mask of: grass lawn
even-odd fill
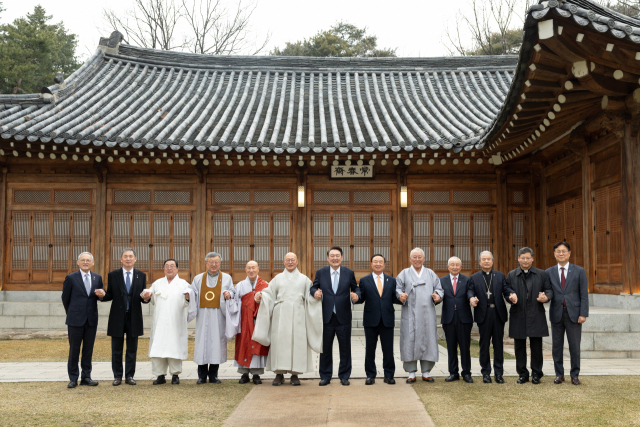
[[[3,426],[96,426],[118,426],[129,425],[162,426],[204,425],[221,426],[254,385],[250,384],[239,385],[237,380],[223,380],[221,384],[196,385],[192,380],[179,385],[153,386],[151,381],[138,381],[135,387],[125,386],[115,387],[109,386],[66,388],[66,384],[58,382],[20,383],[0,383],[0,412]]]
[[[4,340],[0,340],[0,359],[3,363],[16,362],[66,362],[68,359],[69,345],[67,339],[46,339]],[[102,336],[96,338],[94,348],[92,362],[111,362],[111,338]],[[149,338],[139,338],[137,357],[137,361],[149,361],[148,352]],[[227,357],[229,361],[234,359],[235,339],[227,343]],[[194,348],[194,339],[189,339],[189,357],[185,360],[193,360]]]
[[[580,376],[582,386],[574,386],[569,383],[558,385],[553,384],[553,377],[544,376],[540,385],[527,384],[517,385],[515,377],[505,377],[505,384],[484,384],[480,383],[468,384],[458,381],[449,384],[438,378],[431,384],[419,380],[413,387],[425,405],[427,411],[437,426],[454,426],[458,427],[481,426],[640,426],[640,376]]]
[[[479,341],[473,340],[472,338],[470,346],[470,353],[472,358],[479,358]],[[515,359],[515,356],[503,351],[504,359]],[[445,340],[439,340],[438,343],[446,349],[447,348],[447,344]],[[493,346],[490,346],[490,358],[493,359],[494,357],[494,351]],[[458,355],[460,355],[460,352],[458,348]]]

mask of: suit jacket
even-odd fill
[[[449,274],[439,279],[445,295],[442,299],[443,307],[442,305],[441,320],[442,325],[449,324],[453,321],[454,311],[456,308],[457,310],[461,323],[473,323],[473,319],[469,301],[467,297],[467,288],[469,281],[469,277],[459,274],[456,289],[455,296],[453,290],[453,285]]]
[[[101,276],[93,272],[90,273],[91,277],[91,289],[88,295],[85,287],[80,270],[78,270],[66,276],[64,281],[61,299],[67,316],[66,321],[67,326],[82,327],[87,321],[90,327],[97,326],[98,322],[97,296],[94,291],[97,289],[103,289],[103,284]]]
[[[553,297],[553,292],[547,272],[543,270],[532,267],[531,268],[525,285],[524,274],[520,266],[509,272],[506,278],[506,284],[517,293],[517,304],[511,304],[509,322],[509,337],[516,339],[524,339],[528,337],[544,337],[549,336],[546,315],[546,310],[544,304],[537,301],[539,292],[544,292],[550,301]]]
[[[589,310],[588,295],[588,285],[585,271],[582,267],[569,263],[568,268],[565,272],[566,283],[563,291],[558,272],[557,264],[546,270],[553,289],[553,297],[550,304],[550,321],[556,323],[562,321],[563,301],[566,301],[567,311],[572,322],[577,323],[579,316],[588,317]]]
[[[332,270],[330,266],[326,266],[317,271],[313,284],[310,290],[311,295],[314,295],[317,290],[321,288],[323,295],[322,301],[323,317],[324,323],[329,323],[333,312],[333,308],[335,303],[337,320],[341,324],[351,324],[352,318],[350,293],[354,291],[361,299],[361,292],[357,284],[354,273],[351,269],[340,266],[339,271],[339,282],[337,292],[333,293],[331,274]]]
[[[147,303],[139,296],[146,287],[146,274],[133,268],[131,291],[129,295],[127,293],[123,275],[123,269],[121,268],[108,273],[108,287],[105,295],[101,301],[113,301],[111,306],[108,323],[107,332],[107,336],[118,337],[124,337],[124,326],[126,311],[127,299],[129,300],[132,334],[134,336],[141,336],[144,334],[142,310],[141,303]]]
[[[361,294],[360,298],[356,304],[360,304],[364,303],[363,322],[363,327],[377,327],[382,319],[384,327],[395,327],[395,310],[392,304],[402,304],[398,299],[395,291],[396,287],[396,280],[391,276],[384,274],[383,292],[381,297],[377,286],[371,274],[369,274],[360,280],[359,287]]]
[[[467,299],[477,297],[479,300],[477,307],[474,308],[474,321],[478,324],[483,323],[486,315],[488,300],[486,294],[487,288],[483,276],[482,270],[473,274],[470,278],[470,282],[468,286]],[[506,279],[504,274],[498,271],[492,270],[491,273],[493,282],[492,289],[494,296],[495,307],[499,318],[502,323],[506,323],[508,319],[508,314],[505,301],[513,291],[506,283]]]

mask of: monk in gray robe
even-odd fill
[[[322,352],[323,321],[322,316],[322,300],[316,300],[310,293],[312,281],[297,270],[298,260],[295,254],[287,253],[284,260],[285,270],[274,278],[266,289],[256,293],[255,300],[260,303],[252,339],[265,346],[270,346],[265,369],[276,372],[276,377],[271,385],[280,386],[284,381],[284,373],[291,373],[290,384],[300,386],[299,374],[315,370],[312,360],[312,350],[318,353]]]
[[[403,270],[396,279],[396,291],[398,298],[403,304],[401,312],[400,353],[405,371],[409,373],[408,383],[416,382],[417,362],[420,361],[423,381],[433,382],[430,372],[438,360],[439,354],[437,336],[437,326],[435,305],[441,302],[444,293],[437,275],[430,269],[423,266],[425,259],[424,250],[415,247],[410,254],[410,259],[412,266]]]
[[[196,275],[190,287],[194,295],[189,302],[189,309],[188,322],[196,318],[196,331],[194,357],[194,361],[198,366],[198,377],[197,384],[205,384],[209,377],[209,382],[219,384],[218,373],[219,364],[227,362],[227,340],[225,335],[226,321],[226,302],[230,297],[229,289],[234,288],[231,276],[220,271],[221,255],[215,252],[209,252],[205,258],[207,272]],[[206,275],[206,280],[202,280]]]

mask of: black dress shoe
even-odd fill
[[[67,388],[76,388],[78,384],[77,385],[77,381],[73,381],[73,380],[68,383]]]
[[[450,382],[455,381],[460,379],[459,374],[452,374],[444,380],[446,381],[444,382]]]
[[[389,378],[385,377],[384,379],[384,383],[386,383],[392,385],[396,383],[395,379],[393,378]]]
[[[284,383],[284,378],[283,374],[277,374],[275,378],[272,383],[273,386],[279,386]]]
[[[121,385],[122,381],[122,379],[120,378],[115,378],[112,384],[113,386],[117,386]]]
[[[221,384],[221,381],[217,378],[219,377],[215,377],[213,378],[209,378],[209,383],[217,384]]]
[[[261,379],[259,375],[253,375],[253,377],[252,379],[254,384],[259,385],[257,384],[262,384],[262,383]]]
[[[560,383],[564,382],[564,376],[557,376],[554,380],[554,384],[562,384]]]
[[[368,377],[365,382],[365,385],[373,385],[375,383],[375,379],[376,378]]]
[[[468,374],[463,376],[463,381],[467,383],[473,383],[473,380],[470,374]]]
[[[164,384],[166,383],[166,379],[164,375],[161,375],[157,377],[157,378],[153,383],[153,385],[157,385]]]
[[[200,385],[198,384],[206,384],[207,380],[206,378],[199,378],[196,383],[196,384]]]
[[[532,378],[532,383],[535,384],[540,384],[540,377],[536,376],[538,375],[533,375]]]
[[[408,378],[406,381],[407,384],[411,384],[415,383],[417,379],[415,377],[413,378]]]
[[[292,375],[290,378],[290,384],[294,386],[298,386],[301,385],[300,381],[297,375]]]
[[[98,384],[99,383],[92,380],[90,379],[92,378],[84,378],[80,381],[79,385],[84,386],[97,386]]]
[[[518,378],[517,383],[519,384],[523,384],[527,382],[529,382],[529,377],[524,377],[522,376]]]
[[[239,384],[243,384],[251,382],[250,381],[249,374],[247,373],[243,373],[239,381]]]
[[[580,385],[581,383],[578,377],[572,377],[571,379],[571,383],[574,385]]]
[[[179,378],[179,376],[177,375],[173,375],[172,378],[171,384],[178,384],[180,383]]]
[[[349,386],[350,384],[349,380],[347,379],[341,379],[341,384],[344,386]]]
[[[127,377],[129,378],[126,378],[125,383],[129,385],[136,385],[136,384],[135,380],[131,377]]]
[[[330,384],[331,379],[330,381],[330,379],[323,379],[319,382],[319,386],[325,386],[329,384]]]
[[[492,383],[492,381],[490,375],[486,374],[484,375],[483,376],[483,383]]]
[[[495,379],[496,383],[500,384],[504,384],[504,380],[502,376],[503,375],[495,375]]]

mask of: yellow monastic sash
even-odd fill
[[[222,273],[220,270],[218,274],[218,279],[215,287],[213,288],[208,287],[207,284],[208,272],[203,273],[203,277],[201,282],[200,295],[200,308],[214,308],[218,309],[220,305],[222,290],[221,292]]]

